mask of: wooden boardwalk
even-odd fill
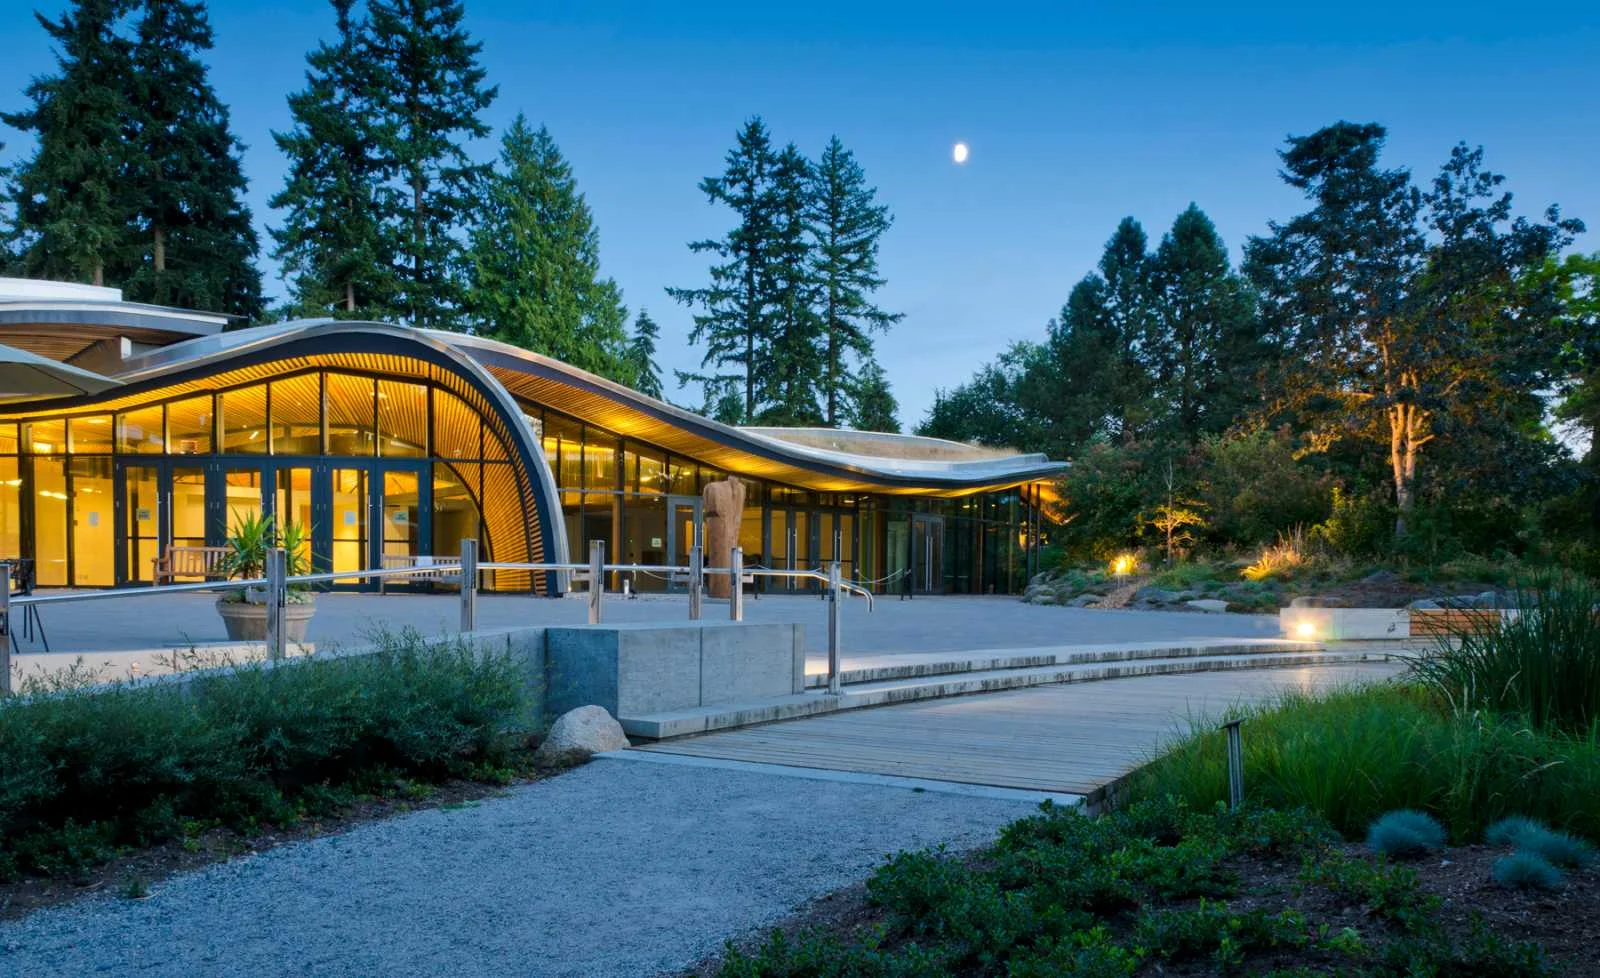
[[[1140,677],[949,698],[825,715],[640,746],[636,750],[723,760],[906,777],[1087,795],[1149,759],[1162,743],[1187,729],[1191,721],[1216,716],[1233,704],[1267,701],[1290,689],[1316,690],[1392,677],[1404,669],[1397,662]]]

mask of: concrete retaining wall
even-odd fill
[[[670,626],[631,624],[546,628],[546,705],[552,717],[581,705],[600,705],[616,716],[635,716],[803,693],[805,689],[803,630],[801,625],[736,622],[701,622]]]
[[[1411,635],[1409,610],[1405,609],[1318,608],[1286,608],[1279,611],[1280,625],[1285,638],[1321,641],[1405,639]]]

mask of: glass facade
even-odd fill
[[[101,587],[151,582],[154,563],[168,546],[220,546],[241,518],[266,515],[310,529],[304,555],[316,570],[336,572],[381,566],[385,558],[457,553],[463,535],[480,539],[486,561],[502,546],[509,560],[525,560],[532,547],[529,513],[503,439],[470,402],[440,385],[331,369],[306,370],[197,396],[188,390],[178,396],[125,406],[121,411],[0,423],[0,555],[33,558],[39,585]],[[530,577],[506,575],[508,586],[529,587]]]
[[[1012,593],[1023,589],[1032,569],[1038,503],[1026,487],[949,499],[814,491],[746,477],[746,505],[739,532],[746,566],[817,570],[837,558],[844,576],[882,593]],[[723,471],[535,404],[524,403],[521,410],[540,440],[559,491],[571,560],[586,561],[591,540],[605,541],[607,562],[685,565],[703,517],[703,486],[727,476]],[[638,591],[669,591],[675,582],[647,573],[616,575]],[[757,578],[763,591],[815,590],[816,583]],[[706,555],[708,566],[725,565],[726,559]]]

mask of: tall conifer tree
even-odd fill
[[[767,299],[771,312],[769,341],[763,351],[757,386],[757,400],[764,405],[756,416],[762,423],[789,426],[818,424],[823,420],[820,407],[825,364],[820,352],[823,345],[823,323],[817,312],[817,282],[812,272],[812,237],[810,231],[812,166],[792,143],[775,156],[770,189],[772,224],[765,278]]]
[[[716,403],[720,420],[750,421],[758,412],[758,378],[774,329],[770,293],[775,258],[772,238],[775,222],[772,183],[777,160],[766,125],[756,116],[739,131],[736,146],[727,153],[723,175],[704,178],[699,187],[710,203],[727,205],[735,214],[738,222],[723,238],[691,242],[691,251],[710,254],[720,261],[710,268],[710,284],[703,288],[668,288],[670,297],[697,309],[689,342],[706,344],[702,365],[723,372],[706,375],[681,374],[680,381],[697,380],[705,384],[707,404]],[[731,418],[727,396],[730,383],[741,388],[742,410],[737,418]]]
[[[132,52],[133,111],[125,123],[129,160],[125,185],[135,204],[135,227],[131,273],[124,288],[129,298],[164,304],[216,310],[244,317],[258,316],[263,308],[260,274],[253,262],[260,246],[242,197],[247,187],[240,160],[243,148],[230,130],[228,112],[211,86],[200,56],[213,47],[213,35],[200,0],[144,0]]]
[[[861,366],[849,391],[849,424],[857,430],[898,433],[901,427],[897,417],[898,405],[892,393],[886,374],[876,361],[868,361]]]
[[[56,46],[57,73],[35,78],[25,90],[30,107],[0,116],[7,125],[35,135],[38,148],[15,168],[8,189],[15,208],[8,236],[16,253],[14,267],[22,275],[103,284],[118,278],[133,207],[123,185],[126,155],[123,126],[130,114],[129,81],[132,66],[131,45],[119,31],[131,0],[78,0],[57,21],[35,16]]]
[[[570,167],[545,127],[534,131],[520,113],[505,133],[498,167],[487,177],[468,257],[470,288],[466,310],[475,331],[627,383],[634,381],[627,357],[626,312],[614,281],[600,276],[599,241],[588,205],[578,190]]]
[[[378,199],[388,241],[384,251],[395,256],[396,303],[415,327],[454,328],[461,326],[464,250],[459,234],[474,203],[474,186],[487,169],[471,161],[463,142],[490,134],[480,116],[497,95],[497,87],[484,87],[485,72],[477,60],[482,45],[472,41],[462,25],[464,10],[461,0],[368,0],[369,24],[362,53],[372,73],[371,124],[374,144],[384,182]]]
[[[825,337],[824,415],[827,425],[837,425],[852,413],[848,402],[852,387],[847,359],[857,357],[865,364],[858,383],[864,383],[872,355],[871,332],[885,331],[904,315],[885,312],[872,302],[871,294],[884,285],[877,266],[879,240],[893,223],[886,206],[875,203],[876,190],[866,184],[864,171],[836,136],[831,139],[814,169],[811,203],[816,246],[811,259]],[[876,387],[859,388],[876,394]]]
[[[655,359],[659,337],[659,328],[645,309],[641,309],[635,322],[633,335],[629,343],[626,357],[633,379],[631,384],[638,392],[660,399],[663,395],[661,370]]]
[[[283,226],[272,231],[277,246],[273,255],[282,262],[293,292],[293,306],[300,315],[333,315],[340,318],[395,319],[394,258],[380,229],[377,196],[379,173],[367,121],[373,79],[363,58],[365,25],[352,17],[353,0],[333,0],[337,21],[336,41],[322,44],[308,54],[307,86],[287,98],[295,126],[286,132],[273,132],[274,141],[289,160],[284,187],[270,201],[272,207],[288,211]]]

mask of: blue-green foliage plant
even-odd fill
[[[1562,882],[1562,875],[1559,869],[1548,860],[1536,853],[1525,851],[1519,851],[1496,860],[1491,870],[1492,877],[1497,884],[1507,888],[1552,890],[1559,888]]]
[[[1433,816],[1421,811],[1405,809],[1386,813],[1374,821],[1367,834],[1366,845],[1369,850],[1395,858],[1411,858],[1419,856],[1430,850],[1443,848],[1448,840],[1445,828]]]
[[[1496,821],[1485,830],[1484,837],[1485,843],[1491,846],[1510,848],[1519,846],[1523,837],[1531,833],[1545,831],[1545,825],[1536,819],[1521,815],[1511,815]]]

